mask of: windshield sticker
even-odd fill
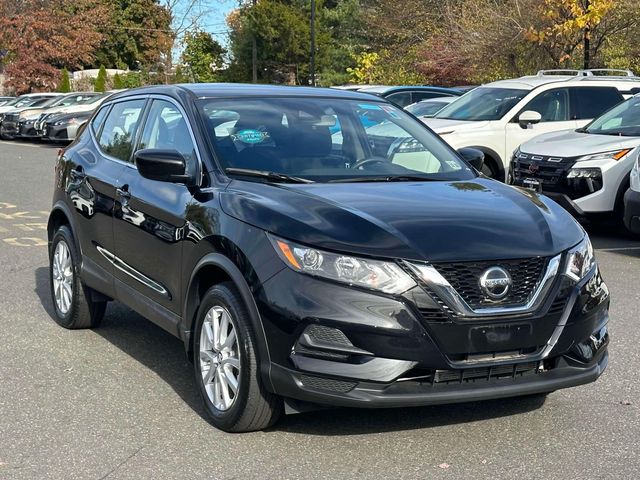
[[[264,142],[270,138],[268,133],[257,130],[249,129],[244,129],[231,136],[233,140],[248,144],[256,144]]]
[[[373,104],[358,104],[358,107],[365,110],[381,110],[381,108],[379,105]]]

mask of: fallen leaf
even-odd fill
[[[66,372],[71,372],[73,369],[73,367],[70,367],[63,370]]]
[[[442,463],[437,466],[442,469],[446,469],[450,468],[450,465],[447,463]]]
[[[619,403],[622,405],[630,405],[632,404],[631,401],[627,400],[621,400]]]

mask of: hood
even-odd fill
[[[456,131],[477,130],[485,127],[490,122],[486,121],[475,121],[453,120],[434,118],[423,118],[422,121],[434,131],[439,134],[446,132]]]
[[[566,211],[546,197],[484,178],[479,178],[468,181],[446,182],[357,183],[347,184],[272,184],[234,180],[220,196],[223,211],[239,220],[288,239],[323,249],[380,257],[428,260],[433,262],[512,259],[554,255],[575,245],[583,236],[583,230]]]
[[[623,137],[611,135],[602,135],[582,133],[572,130],[567,130],[563,131],[555,132],[540,135],[524,143],[520,146],[520,150],[524,153],[546,156],[553,156],[565,158],[577,157],[626,148],[634,148],[640,144],[640,137]]]

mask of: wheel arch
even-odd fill
[[[191,275],[186,291],[183,312],[183,324],[181,330],[188,358],[192,361],[195,337],[193,329],[202,296],[213,285],[226,281],[232,282],[238,290],[247,308],[252,326],[256,336],[261,374],[266,384],[272,389],[270,377],[270,358],[266,336],[257,306],[248,283],[239,268],[226,256],[220,253],[208,253],[196,265]]]
[[[49,215],[47,226],[47,235],[49,244],[50,244],[57,229],[62,225],[66,225],[70,228],[76,248],[78,249],[80,254],[82,254],[81,250],[81,246],[77,238],[75,221],[67,205],[63,202],[59,200],[53,207]]]

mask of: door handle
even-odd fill
[[[78,166],[75,170],[71,170],[70,173],[70,177],[74,180],[82,180],[86,178],[86,175],[83,170],[81,166]]]
[[[121,188],[120,187],[116,188],[116,194],[120,197],[128,199],[131,198],[131,193],[129,193],[129,190],[126,185]]]
[[[116,195],[121,198],[120,199],[120,203],[121,203],[123,207],[125,207],[129,205],[129,199],[131,198],[131,194],[129,191],[129,186],[127,185],[123,185],[122,188],[118,187],[116,189]]]

